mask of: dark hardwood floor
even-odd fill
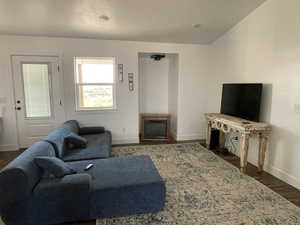
[[[258,173],[257,167],[253,165],[249,162],[247,165],[247,170],[246,174],[254,178],[275,192],[279,194],[294,204],[300,207],[300,190],[297,189],[281,180],[266,172]],[[213,152],[230,163],[239,168],[240,164],[240,158],[230,153],[226,154],[219,153]]]
[[[257,180],[285,198],[289,201],[300,207],[300,190],[299,190],[288,184],[273,176],[266,172],[261,173],[257,173],[257,167],[249,163],[248,162],[247,170],[247,174]],[[2,168],[15,158],[21,153],[19,152],[0,152],[0,169]],[[216,154],[232,164],[237,167],[239,167],[239,157],[232,154],[214,153]],[[66,223],[62,225],[95,225],[95,221],[88,221],[84,222]]]

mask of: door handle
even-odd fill
[[[21,110],[23,108],[19,107],[14,108],[17,110]]]

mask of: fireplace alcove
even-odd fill
[[[139,97],[140,127],[140,142],[171,142],[171,140],[176,140],[177,134],[177,120],[178,86],[178,54],[168,53],[159,53],[139,53]],[[158,60],[152,55],[165,55]]]

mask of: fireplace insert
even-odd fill
[[[141,114],[141,127],[140,132],[141,140],[142,142],[149,141],[169,141],[170,139],[170,116],[166,114]]]

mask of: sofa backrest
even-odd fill
[[[62,124],[57,127],[51,132],[50,132],[48,136],[43,139],[51,144],[55,150],[57,158],[62,158],[64,154],[65,148],[66,150],[65,137],[68,135],[72,132],[73,132],[77,134],[79,133],[79,126],[77,121],[75,120],[71,120]]]
[[[72,132],[76,133],[77,134],[79,133],[80,127],[78,121],[74,120],[71,120],[67,121],[63,124],[66,124],[71,127]]]
[[[43,175],[43,171],[34,163],[34,158],[38,156],[55,156],[55,152],[51,144],[44,141],[41,141],[34,144],[20,155],[16,159],[11,162],[4,168],[0,172],[0,212],[9,206],[11,206],[17,203],[25,200],[31,195],[32,191]]]

